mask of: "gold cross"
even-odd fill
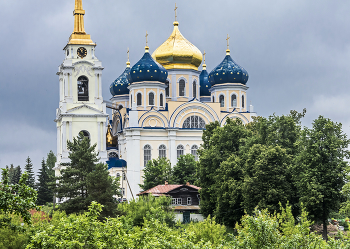
[[[129,60],[129,52],[130,52],[128,47],[127,53],[128,57],[128,62]]]
[[[146,39],[146,46],[148,46],[148,34],[146,30],[146,37],[145,35]]]
[[[205,61],[205,57],[206,53],[204,49],[203,57],[204,55],[204,65],[206,62]]]
[[[229,49],[229,40],[230,38],[228,34],[227,35],[227,40],[226,38],[227,42],[227,49]]]
[[[177,21],[177,10],[178,8],[175,2],[175,10],[174,8],[175,14],[175,21]]]

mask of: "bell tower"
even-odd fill
[[[61,163],[69,163],[67,144],[67,140],[71,141],[81,132],[90,138],[91,144],[97,144],[96,149],[99,154],[100,161],[104,163],[107,161],[106,142],[106,122],[108,116],[106,112],[106,105],[103,101],[102,94],[102,73],[103,69],[102,64],[95,55],[95,49],[96,45],[91,39],[90,35],[86,34],[84,26],[84,20],[85,10],[83,10],[82,0],[75,0],[74,19],[74,30],[69,39],[68,43],[64,48],[64,62],[58,67],[59,87],[59,107],[56,111],[57,137],[57,152],[56,175],[60,174]]]

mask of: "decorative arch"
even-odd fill
[[[159,118],[159,120],[161,120],[164,128],[166,128],[168,124],[169,123],[167,118],[160,112],[159,111],[154,109],[154,107],[152,107],[151,110],[150,110],[145,113],[139,118],[138,122],[142,128],[143,127],[145,126],[148,119],[151,118]]]
[[[183,122],[182,128],[187,129],[204,129],[206,124],[204,120],[200,116],[196,115],[193,115],[189,117]]]
[[[238,118],[242,120],[243,124],[245,124],[249,123],[249,121],[245,116],[240,113],[239,114],[236,110],[235,112],[236,109],[234,109],[234,111],[226,115],[221,121],[221,126],[224,126],[226,123],[226,119],[229,118],[233,119]]]
[[[89,101],[89,78],[83,75],[77,79],[77,87],[78,97],[78,101]]]

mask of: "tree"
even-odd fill
[[[35,179],[33,170],[33,166],[30,158],[29,155],[27,159],[26,158],[25,172],[27,172],[28,176],[26,183],[29,187],[34,188],[35,186]]]
[[[28,176],[28,172],[21,176],[19,183],[14,185],[10,184],[9,179],[9,173],[8,169],[2,169],[2,177],[3,181],[0,184],[0,214],[4,215],[4,218],[0,219],[0,226],[9,226],[13,228],[17,227],[11,223],[11,214],[20,215],[25,223],[31,223],[31,215],[29,212],[30,209],[36,209],[35,201],[36,202],[37,195],[35,190],[27,185],[26,184]]]
[[[37,201],[37,205],[44,205],[47,203],[52,201],[53,195],[49,188],[49,183],[50,179],[48,174],[48,170],[45,163],[45,161],[43,158],[41,165],[41,169],[39,169],[38,182],[36,187],[38,196]]]
[[[101,213],[101,217],[114,217],[116,213],[117,205],[115,198],[112,196],[120,195],[119,178],[111,177],[109,174],[107,165],[102,163],[96,164],[95,170],[87,175],[87,191],[89,195],[88,198],[88,202],[95,201],[99,203],[102,203],[104,207]]]
[[[144,170],[143,182],[144,183],[139,185],[143,190],[147,190],[154,187],[158,185],[161,185],[165,183],[165,181],[171,181],[171,177],[172,171],[170,161],[166,158],[159,158],[157,159],[149,160]]]
[[[13,164],[11,164],[9,170],[9,180],[10,184],[15,184],[14,179],[15,169]]]
[[[110,206],[110,203],[112,196],[117,194],[115,190],[115,185],[110,185],[114,182],[109,178],[105,176],[109,172],[102,173],[101,170],[106,168],[102,166],[96,166],[96,164],[99,160],[95,151],[96,144],[90,146],[90,139],[82,134],[80,132],[77,138],[73,138],[73,142],[67,140],[67,146],[69,150],[69,158],[72,162],[62,165],[67,167],[61,170],[61,176],[56,178],[59,182],[56,189],[57,197],[66,199],[60,206],[60,208],[68,213],[74,213],[88,210],[88,207],[95,198],[100,198],[101,204],[106,204]],[[94,186],[98,188],[95,190],[91,190]],[[102,196],[98,197],[101,193],[106,193]],[[99,177],[105,177],[100,180]]]
[[[312,129],[305,128],[302,134],[302,138],[300,142],[301,151],[298,157],[297,172],[299,172],[295,177],[300,196],[300,200],[305,206],[313,221],[320,221],[323,225],[323,238],[327,241],[327,221],[331,210],[338,210],[342,196],[341,191],[346,179],[346,172],[348,165],[344,158],[349,158],[349,153],[347,149],[350,142],[342,130],[342,125],[334,122],[320,115],[312,124]]]
[[[185,184],[188,182],[192,184],[197,180],[196,173],[196,163],[195,158],[194,156],[190,154],[185,154],[187,155],[181,155],[176,165],[174,166],[172,176],[172,183],[179,184]]]
[[[15,169],[12,181],[13,181],[14,184],[18,184],[21,176],[22,176],[22,171],[20,166],[17,166]]]
[[[52,150],[47,154],[46,164],[47,170],[48,176],[49,174],[50,179],[54,179],[55,175],[55,171],[54,170],[55,164],[57,160],[57,159],[55,155]]]

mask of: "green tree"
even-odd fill
[[[46,168],[47,166],[48,171],[47,171],[50,178],[50,179],[54,179],[55,175],[55,171],[54,170],[55,164],[57,161],[57,159],[55,155],[51,149],[50,151],[47,155],[46,164]]]
[[[99,203],[103,203],[104,208],[101,213],[101,217],[114,217],[116,214],[117,205],[116,200],[114,196],[120,195],[119,176],[118,178],[112,177],[109,174],[107,165],[102,163],[98,163],[92,172],[87,175],[87,185],[88,199],[88,203],[95,201]]]
[[[156,186],[164,184],[166,180],[167,181],[170,182],[171,180],[172,171],[170,161],[166,158],[159,158],[157,159],[149,160],[144,170],[143,182],[144,183],[139,185],[143,190],[147,190]]]
[[[15,165],[11,164],[9,170],[9,180],[10,184],[15,184],[14,178],[15,170],[14,166]]]
[[[190,154],[185,154],[187,155],[182,155],[178,158],[178,162],[177,163],[173,168],[172,179],[172,183],[177,184],[185,184],[188,182],[192,184],[194,184],[197,179],[196,174],[196,164],[195,158],[194,156]]]
[[[41,169],[39,169],[38,182],[36,187],[38,196],[37,201],[37,205],[44,205],[47,203],[52,201],[53,197],[52,191],[49,188],[49,183],[50,179],[48,174],[48,170],[45,163],[45,162],[44,158],[41,163]]]
[[[14,184],[18,184],[21,176],[22,176],[22,171],[20,166],[17,166],[15,169],[13,177],[13,182]]]
[[[0,226],[9,226],[13,228],[18,227],[11,223],[11,214],[20,215],[25,223],[31,223],[31,216],[29,212],[30,209],[36,209],[35,201],[36,202],[37,195],[36,191],[32,188],[26,185],[28,174],[29,173],[25,173],[20,179],[19,183],[14,185],[10,184],[9,180],[8,169],[2,169],[2,177],[3,181],[0,184],[0,214],[5,216],[0,221]]]
[[[320,115],[312,124],[312,129],[305,128],[302,134],[302,140],[300,141],[301,151],[298,157],[297,170],[298,174],[295,174],[296,181],[300,196],[300,202],[303,202],[313,221],[322,222],[323,226],[323,238],[327,241],[327,220],[331,211],[339,208],[342,197],[341,190],[345,183],[346,176],[346,172],[348,165],[344,158],[349,158],[349,153],[347,149],[350,142],[342,130],[342,125],[334,122]]]
[[[25,171],[26,173],[27,171],[28,176],[26,184],[30,187],[33,188],[35,187],[35,178],[33,170],[33,165],[29,156],[28,157],[26,160]]]

